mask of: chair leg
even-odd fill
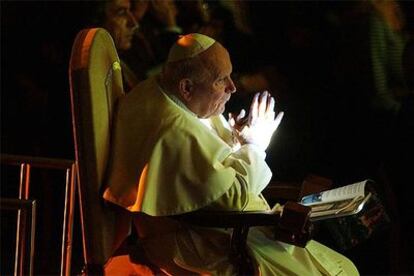
[[[245,226],[238,227],[234,227],[231,240],[231,253],[230,257],[233,263],[238,269],[239,275],[254,275],[254,269],[253,264],[249,255],[246,248],[247,238],[249,230],[249,227]]]

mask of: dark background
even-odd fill
[[[369,98],[372,94],[373,86],[369,68],[368,37],[363,24],[351,18],[339,17],[351,2],[321,1],[250,1],[249,6],[254,34],[261,48],[251,55],[263,63],[273,65],[283,78],[283,89],[272,91],[276,96],[279,108],[285,111],[285,117],[270,147],[267,158],[273,171],[275,180],[299,180],[309,173],[316,173],[333,179],[337,186],[371,178],[379,183],[379,191],[389,186],[396,195],[385,194],[385,198],[392,196],[402,207],[397,210],[398,219],[404,221],[407,216],[412,216],[412,208],[401,202],[409,202],[408,194],[413,183],[409,167],[412,147],[408,134],[400,131],[398,121],[386,117],[373,120],[369,105]],[[68,64],[72,42],[76,34],[83,26],[87,14],[81,1],[1,1],[1,153],[16,154],[69,159],[74,159],[71,122],[68,77]],[[58,273],[60,257],[60,236],[63,207],[63,177],[54,172],[49,174],[41,173],[33,175],[31,197],[39,200],[39,217],[36,247],[35,272],[39,275]],[[390,245],[383,234],[377,239],[344,254],[355,261],[363,274],[391,274],[398,270],[393,265]],[[15,223],[12,216],[2,214],[1,227],[1,275],[10,273],[14,243],[12,233]],[[17,170],[2,166],[1,175],[1,197],[16,197],[18,192]],[[79,225],[75,223],[73,270],[79,273],[82,262]],[[231,54],[233,61],[250,58]],[[235,96],[231,106],[242,106]],[[410,2],[401,2],[407,10],[411,8]],[[409,266],[410,262],[401,258],[403,267]],[[401,272],[411,271],[407,268]]]

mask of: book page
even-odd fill
[[[350,215],[355,214],[362,210],[365,204],[371,197],[371,193],[368,193],[365,198],[357,197],[351,199],[339,201],[328,203],[324,203],[316,205],[311,206],[311,212],[310,217],[313,222],[318,220],[338,217]]]
[[[354,198],[363,198],[365,194],[365,185],[368,180],[363,181],[352,184],[338,188],[330,190],[325,191],[320,193],[309,195],[302,198],[301,203],[302,204],[307,206],[311,206],[317,204],[333,202],[337,201],[341,201]]]
[[[324,203],[319,205],[315,205],[311,207],[311,217],[316,217],[329,215],[336,214],[345,208],[350,207],[350,203],[353,203],[352,200],[344,200],[346,201],[342,201],[331,203]]]

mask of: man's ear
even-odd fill
[[[185,102],[189,102],[191,100],[193,93],[193,83],[191,79],[186,78],[179,81],[179,91],[180,95]]]

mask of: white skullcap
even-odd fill
[[[215,40],[205,35],[197,33],[190,33],[192,34],[183,35],[174,43],[169,52],[167,63],[174,62],[186,59],[191,58],[205,51],[215,43]]]

